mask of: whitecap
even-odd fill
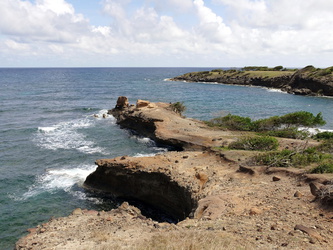
[[[85,180],[87,176],[91,173],[96,169],[96,165],[83,165],[73,168],[69,168],[53,169],[47,170],[45,174],[38,176],[37,177],[34,184],[31,186],[27,192],[23,194],[22,199],[26,199],[40,194],[46,192],[50,192],[50,193],[61,190],[74,194],[78,194],[71,190],[74,185],[78,185],[81,186]]]
[[[263,88],[268,91],[266,92],[271,92],[280,93],[289,94],[285,91],[280,90],[282,89],[269,88]]]
[[[92,141],[86,140],[85,135],[78,131],[81,129],[92,127],[94,123],[92,119],[85,118],[66,122],[61,122],[53,126],[43,127],[38,127],[37,135],[33,140],[39,147],[52,150],[63,149],[75,149],[81,152],[88,154],[100,153],[105,154],[105,149],[99,147]]]
[[[326,132],[333,132],[333,130],[326,129],[314,128],[299,128],[300,131],[306,131],[310,133],[310,135],[316,135],[317,133]]]
[[[151,157],[157,155],[157,153],[148,153],[150,154],[144,153],[138,153],[133,156],[134,157]]]
[[[116,121],[116,119],[110,114],[108,114],[108,110],[107,109],[103,109],[99,111],[99,112],[92,115],[90,116],[92,116],[96,119],[98,120],[102,120],[106,119],[112,121],[114,124]]]

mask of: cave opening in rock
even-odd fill
[[[191,197],[191,192],[185,187],[179,186],[178,183],[170,179],[170,177],[162,173],[153,172],[153,173],[137,171],[131,172],[123,168],[112,167],[107,169],[107,174],[101,168],[87,177],[84,186],[90,190],[94,190],[104,194],[115,197],[118,204],[122,201],[126,201],[142,210],[143,215],[158,221],[177,222],[192,216],[193,211],[197,205],[197,201]]]

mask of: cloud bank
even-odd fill
[[[75,5],[68,0],[1,0],[0,5],[0,66],[121,66],[210,66],[279,65],[300,67],[312,64],[318,67],[332,66],[331,60],[333,53],[333,33],[331,29],[333,22],[333,2],[325,0],[281,0],[277,1],[273,0],[167,0],[163,1],[151,0],[142,1],[126,0],[104,0],[100,3],[98,12],[108,24],[93,25],[95,16],[88,16],[77,11]]]

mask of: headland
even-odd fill
[[[67,217],[52,219],[48,222],[29,230],[30,234],[17,241],[16,249],[219,249],[329,249],[333,243],[332,219],[333,215],[332,205],[320,203],[320,195],[325,188],[332,186],[333,174],[309,174],[306,169],[275,167],[249,164],[252,157],[260,152],[241,150],[223,150],[240,138],[249,136],[250,132],[221,130],[209,127],[205,123],[183,117],[168,104],[138,100],[136,105],[130,105],[126,97],[120,97],[115,108],[109,111],[116,119],[120,126],[152,139],[176,150],[148,157],[139,157],[121,156],[111,159],[101,159],[96,161],[98,168],[86,178],[84,186],[87,190],[98,193],[107,194],[124,199],[136,199],[170,214],[177,223],[159,222],[146,217],[142,211],[126,202],[117,208],[110,211],[92,211],[77,209]],[[279,138],[279,148],[297,148],[318,145],[318,141]]]
[[[246,67],[242,69],[232,69],[228,70],[216,69],[211,71],[193,72],[187,73],[183,75],[172,78],[171,80],[176,81],[201,82],[214,82],[224,84],[251,86],[258,86],[279,89],[288,93],[298,95],[323,96],[333,96],[333,67],[322,69],[316,68],[312,66],[308,66],[297,70],[285,69],[281,66],[273,68],[263,67]]]

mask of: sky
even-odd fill
[[[328,67],[333,65],[333,0],[158,0],[0,0],[0,67],[226,67],[265,66],[304,67],[311,64],[317,67]]]

